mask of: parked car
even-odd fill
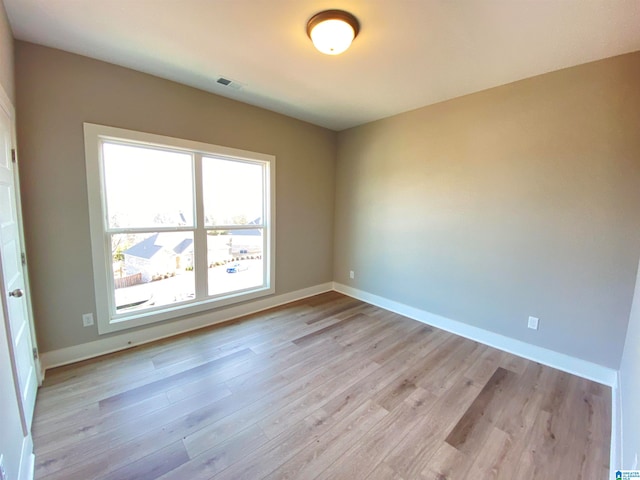
[[[226,268],[226,272],[229,273],[237,273],[248,269],[248,265],[239,263],[235,263]]]

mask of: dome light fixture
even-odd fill
[[[355,16],[345,11],[339,10],[327,10],[318,13],[309,20],[307,26],[307,33],[316,48],[321,52],[328,55],[337,55],[342,53],[348,49],[354,38],[358,35],[360,27],[358,21]]]

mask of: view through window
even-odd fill
[[[103,318],[103,327],[133,320],[132,325],[184,314],[221,304],[226,304],[273,291],[271,268],[271,179],[272,157],[244,152],[237,156],[229,155],[229,149],[125,131],[115,129],[121,137],[113,137],[113,129],[85,124],[85,135],[95,142],[97,165],[89,165],[95,156],[87,155],[88,179],[100,193],[99,215],[101,219],[99,233],[95,220],[98,208],[90,202],[95,268],[97,247],[103,251],[104,279],[96,271],[96,296],[104,283],[108,295],[103,306],[108,312],[108,318]]]

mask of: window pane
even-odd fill
[[[220,230],[209,230],[207,236],[209,273],[208,278],[208,295],[216,295],[263,285],[264,260],[263,255],[263,231],[260,227],[255,229],[226,231]]]
[[[193,232],[161,232],[159,233],[133,234],[118,234],[111,237],[116,312],[117,314],[185,301],[195,298],[195,290],[193,236]]]
[[[203,184],[205,222],[206,226],[263,224],[263,166],[260,164],[226,160],[208,157],[203,157]]]
[[[170,152],[151,148],[110,143],[103,143],[103,154],[108,223],[110,228],[124,228],[133,227],[142,228],[186,226],[194,226],[192,155],[186,153]]]

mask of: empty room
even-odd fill
[[[640,3],[636,0],[338,1],[228,0],[0,0],[0,284],[3,288],[0,333],[0,480],[279,479],[455,480],[496,479],[623,479],[640,477],[640,67]]]

